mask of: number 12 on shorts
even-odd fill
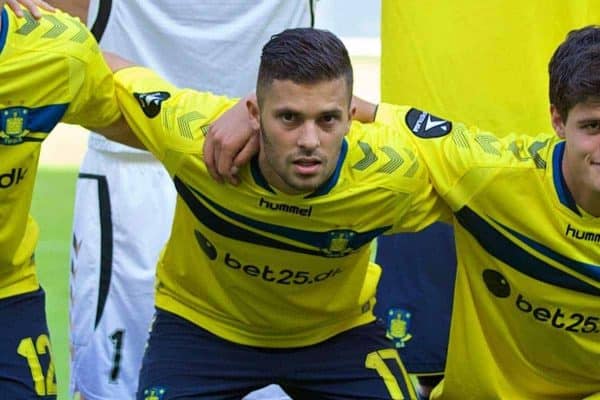
[[[52,359],[50,341],[46,334],[42,334],[36,339],[34,344],[33,338],[29,337],[23,338],[20,342],[17,348],[17,353],[26,359],[31,373],[35,391],[38,396],[54,395],[57,393],[55,377],[55,368]],[[45,375],[39,358],[40,355],[46,355],[47,353],[50,359],[48,369]]]
[[[383,349],[368,354],[365,360],[365,367],[371,369],[375,369],[376,371],[383,380],[390,395],[390,398],[394,400],[413,399],[418,398],[409,376],[404,366],[396,349]],[[395,375],[393,371],[397,371]]]

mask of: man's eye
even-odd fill
[[[292,113],[284,113],[279,117],[285,122],[292,122],[296,119],[294,114]]]
[[[337,117],[333,115],[326,115],[322,117],[322,121],[326,123],[331,123],[336,121],[337,119]]]
[[[593,121],[595,122],[590,122],[583,125],[582,128],[583,129],[587,130],[591,130],[595,131],[600,129],[600,121]]]
[[[597,122],[594,122],[590,124],[589,125],[590,128],[596,130],[600,128],[600,121],[595,121]]]

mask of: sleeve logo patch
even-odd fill
[[[444,136],[451,132],[452,128],[452,123],[434,116],[426,112],[412,108],[406,115],[405,121],[409,129],[417,136],[423,138],[435,138]]]
[[[153,118],[159,114],[161,109],[161,103],[169,98],[170,98],[170,93],[162,91],[157,92],[141,93],[134,93],[134,96],[138,101],[145,115],[150,118]]]

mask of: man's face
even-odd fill
[[[290,194],[306,193],[314,190],[327,180],[333,172],[339,157],[342,141],[349,129],[354,109],[350,110],[348,89],[344,78],[310,84],[297,84],[287,80],[275,80],[264,92],[263,104],[259,111],[257,104],[249,104],[250,114],[261,130],[259,162],[262,173],[270,184],[282,192]]]
[[[581,201],[588,202],[593,199],[597,202],[600,197],[600,102],[579,103],[569,111],[566,122],[562,120],[555,108],[552,108],[552,123],[558,135],[566,140],[566,148],[562,166],[566,182],[578,203]]]

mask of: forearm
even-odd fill
[[[110,140],[133,147],[141,149],[145,149],[145,147],[138,139],[130,128],[124,117],[122,115],[116,122],[106,127],[100,128],[94,128],[95,131],[101,134]],[[104,58],[111,71],[115,72],[123,68],[130,67],[135,64],[113,53],[107,52],[103,52]]]
[[[125,120],[125,118],[121,116],[121,118],[114,123],[109,126],[102,128],[94,128],[94,131],[101,134],[108,139],[128,146],[136,148],[145,150],[146,148],[138,138],[134,134]]]
[[[352,118],[363,123],[367,123],[374,122],[376,115],[377,105],[355,96],[354,96],[352,100],[352,106],[355,107],[355,113]]]

